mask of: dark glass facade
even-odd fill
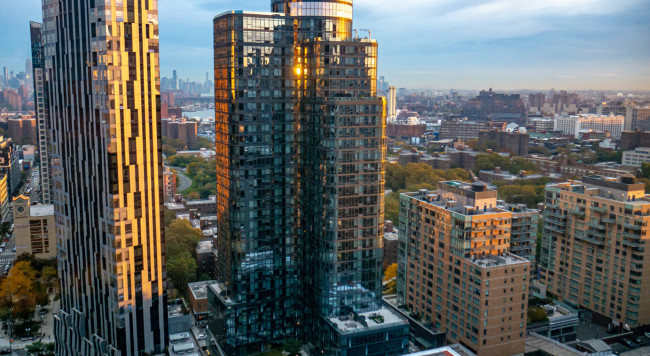
[[[215,109],[217,165],[217,199],[219,222],[217,284],[210,289],[211,328],[215,346],[230,355],[251,353],[282,343],[291,336],[302,339],[310,353],[333,355],[391,355],[406,352],[409,324],[381,307],[381,284],[385,142],[385,100],[376,96],[377,43],[373,40],[352,38],[352,3],[348,1],[272,1],[273,13],[228,12],[214,18]],[[366,347],[380,340],[394,347]],[[366,323],[364,313],[378,321]]]

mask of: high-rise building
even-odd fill
[[[650,201],[645,198],[645,187],[643,183],[634,183],[634,177],[608,178],[597,176],[587,176],[578,181],[553,184],[546,187],[544,221],[542,233],[540,261],[541,277],[539,282],[546,286],[547,292],[573,306],[579,306],[584,311],[583,318],[604,325],[611,323],[622,328],[626,325],[633,328],[650,323],[650,284],[647,279],[650,250],[645,248],[650,220]]]
[[[633,150],[639,147],[650,147],[650,131],[646,132],[638,130],[628,132],[623,132],[621,136],[621,149],[626,150]]]
[[[541,93],[533,93],[529,94],[528,98],[529,110],[531,112],[540,112],[545,104],[546,104],[546,96],[545,94],[540,92]]]
[[[221,349],[228,355],[263,350],[267,345],[280,344],[291,336],[307,341],[306,348],[310,354],[342,355],[394,355],[406,353],[408,346],[408,322],[382,306],[381,294],[385,141],[385,101],[376,94],[377,42],[352,36],[352,0],[295,2],[290,0],[272,0],[272,13],[230,11],[214,18],[215,81],[218,235],[217,282],[209,288],[208,297],[212,314],[210,331]]]
[[[524,133],[506,132],[495,130],[488,131],[479,131],[478,141],[479,145],[486,145],[486,147],[491,144],[496,144],[495,150],[502,152],[506,152],[520,156],[528,156],[528,147],[530,139],[528,134]]]
[[[12,196],[20,184],[21,180],[21,170],[19,162],[19,153],[11,138],[5,138],[0,135],[0,174],[4,174],[8,176],[7,185],[8,196]]]
[[[62,355],[137,355],[162,353],[167,345],[166,277],[163,226],[163,199],[160,118],[158,17],[156,0],[83,2],[69,0],[43,1],[43,25],[44,76],[51,130],[52,201],[54,206],[61,294],[61,309],[54,319],[56,353]]]
[[[505,210],[512,212],[510,245],[510,253],[514,254],[530,261],[532,266],[535,266],[538,229],[538,223],[540,216],[539,210],[531,209],[524,204],[506,204],[500,201],[499,208]],[[531,274],[535,272],[531,267]]]
[[[467,117],[471,120],[481,121],[490,120],[506,120],[509,122],[515,122],[522,125],[526,124],[527,110],[525,105],[519,94],[503,94],[494,92],[490,87],[490,91],[481,91],[479,95],[465,104],[462,111],[462,115]]]
[[[49,108],[48,93],[45,87],[45,54],[43,50],[43,45],[42,34],[43,28],[42,24],[35,22],[30,22],[30,31],[32,55],[32,61],[34,88],[34,109],[36,114],[37,126],[37,140],[39,155],[41,192],[40,194],[43,204],[51,204],[51,176],[50,153],[49,144],[51,140],[50,132],[51,128],[48,112]]]
[[[574,136],[577,140],[583,134],[593,132],[609,132],[612,138],[620,138],[624,128],[625,116],[608,116],[586,115],[580,115],[578,116],[559,116],[555,118],[555,130],[562,131],[564,134]]]
[[[446,120],[448,121],[443,121],[439,130],[440,135],[440,139],[452,139],[469,140],[478,138],[481,131],[491,130],[504,131],[506,130],[506,122],[494,122],[482,121],[478,122],[461,120]]]
[[[513,212],[497,206],[497,191],[489,188],[484,182],[466,183],[457,181],[439,182],[437,191],[420,190],[420,192],[400,194],[399,244],[397,284],[397,302],[437,331],[446,332],[446,337],[450,344],[461,344],[479,356],[494,356],[523,354],[525,346],[527,304],[530,273],[530,261],[510,253]]]
[[[390,86],[388,89],[388,121],[392,122],[396,119],[397,115],[396,109],[397,105],[396,88],[395,86]]]

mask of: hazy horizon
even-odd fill
[[[615,2],[604,0],[546,0],[542,2],[523,2],[519,0],[403,0],[398,3],[387,0],[355,0],[355,29],[372,29],[372,37],[379,41],[379,75],[395,86],[419,90],[427,88],[465,88],[457,90],[472,90],[510,88],[528,88],[532,90],[574,90],[621,91],[650,90],[650,30],[645,15],[650,12],[650,2],[642,0],[622,0]],[[206,72],[212,73],[212,20],[215,15],[230,10],[269,11],[270,0],[237,1],[233,0],[159,0],[161,77],[170,77],[173,69],[177,70],[179,78],[204,81]],[[29,21],[41,21],[41,0],[25,0],[21,2],[7,2],[2,5],[6,10],[0,13],[0,65],[16,72],[24,71],[26,59],[30,56]]]

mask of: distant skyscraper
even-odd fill
[[[6,87],[8,84],[9,78],[8,69],[7,67],[3,67],[3,82]]]
[[[177,90],[179,89],[179,85],[178,81],[177,72],[176,70],[173,70],[172,84],[172,88],[173,90]]]
[[[51,139],[50,130],[51,130],[48,112],[49,108],[48,93],[46,89],[45,76],[44,70],[45,66],[42,38],[42,24],[35,22],[30,22],[30,29],[32,52],[32,61],[34,88],[34,104],[37,120],[37,138],[39,154],[41,192],[40,194],[42,203],[47,204],[51,204],[51,169],[49,155],[49,146]]]
[[[52,199],[55,209],[58,255],[58,267],[61,289],[61,311],[55,317],[54,330],[57,355],[137,355],[162,353],[167,345],[167,322],[165,264],[163,226],[163,198],[159,95],[157,0],[82,2],[70,0],[43,1],[44,27],[45,79],[51,128]]]
[[[388,120],[392,122],[396,119],[397,115],[396,110],[397,104],[396,87],[391,85],[388,89]]]
[[[381,306],[384,168],[385,152],[385,103],[376,93],[377,42],[367,39],[352,38],[352,4],[350,0],[297,2],[289,0],[272,0],[272,13],[232,11],[216,16],[214,24],[217,177],[217,201],[219,222],[217,283],[210,288],[209,298],[213,312],[210,330],[221,348],[229,355],[258,351],[270,344],[280,344],[291,336],[304,340],[310,354],[339,355],[397,355],[407,352],[408,326],[406,321]]]

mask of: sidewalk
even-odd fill
[[[43,336],[35,340],[23,341],[18,337],[14,337],[14,341],[11,347],[14,349],[24,349],[26,345],[28,345],[36,341],[40,341],[44,343],[54,342],[53,327],[53,315],[58,313],[60,306],[60,301],[53,301],[53,295],[50,296],[51,304],[47,307],[48,312],[42,316],[44,322],[41,326],[40,334]],[[8,348],[10,347],[10,338],[7,330],[2,330],[0,333],[0,349]],[[41,315],[39,315],[38,307],[33,320],[41,320]]]

